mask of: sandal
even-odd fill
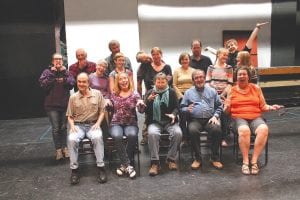
[[[259,168],[257,164],[258,163],[252,163],[251,166],[251,174],[253,175],[257,175],[259,172]]]
[[[244,175],[250,175],[250,173],[249,164],[243,163],[241,170]]]

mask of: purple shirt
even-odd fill
[[[114,94],[111,95],[111,100],[113,104],[113,116],[112,118],[111,125],[133,125],[137,126],[137,122],[136,105],[138,100],[141,99],[139,94],[135,92],[133,92],[127,97],[122,97],[118,95]]]
[[[89,75],[89,83],[91,88],[98,90],[101,92],[105,99],[109,99],[110,97],[109,85],[109,81],[107,77],[105,76],[99,77],[93,73]]]

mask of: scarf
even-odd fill
[[[169,86],[168,86],[163,90],[158,90],[154,85],[153,91],[158,94],[154,100],[153,105],[153,120],[160,122],[161,120],[161,109],[160,107],[163,102],[168,108],[169,102]]]

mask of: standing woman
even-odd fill
[[[190,59],[190,55],[185,52],[180,54],[179,59],[179,64],[181,64],[181,66],[176,69],[175,70],[173,74],[173,87],[176,93],[179,103],[180,104],[183,97],[185,91],[193,86],[192,75],[194,68],[189,67]],[[186,113],[182,111],[179,112],[180,118],[180,126],[182,130],[183,134],[183,142],[187,142],[189,139],[187,128],[187,113]]]
[[[152,59],[147,59],[151,61],[149,62],[145,62],[141,64],[137,73],[137,89],[140,95],[141,93],[142,95],[142,84],[143,80],[146,88],[145,94],[150,90],[153,88],[154,84],[153,85],[153,80],[156,74],[162,72],[167,75],[168,80],[168,84],[171,88],[172,84],[172,73],[171,66],[165,63],[162,59],[162,54],[163,56],[162,50],[158,47],[153,47],[151,50],[151,55]],[[147,144],[147,133],[144,128],[142,132],[142,136],[143,136],[141,143],[143,145]],[[145,114],[145,121],[147,117]]]
[[[282,107],[278,105],[270,105],[266,104],[261,88],[257,85],[249,82],[250,78],[250,70],[246,67],[242,67],[237,69],[237,84],[231,88],[226,99],[224,108],[225,112],[229,112],[235,124],[234,128],[235,128],[238,134],[239,138],[239,146],[242,153],[243,159],[243,164],[241,169],[242,173],[246,175],[251,174],[255,175],[259,173],[259,168],[257,164],[258,159],[261,153],[265,146],[266,142],[268,138],[268,127],[262,117],[262,113],[266,111],[277,110]],[[254,149],[251,160],[250,164],[249,159],[250,140],[251,132],[255,133],[256,137],[254,144]]]
[[[257,72],[257,68],[252,65],[251,62],[251,56],[249,52],[245,51],[242,51],[238,52],[236,60],[237,60],[237,65],[234,70],[234,82],[236,82],[236,74],[237,68],[244,66],[248,67],[250,72],[250,82],[253,83],[257,84],[258,78]]]
[[[90,87],[94,89],[99,90],[102,94],[105,100],[105,107],[107,108],[111,105],[110,96],[109,80],[106,74],[107,66],[108,68],[108,63],[103,59],[102,59],[98,61],[96,67],[96,72],[93,73],[89,75],[89,79]],[[111,117],[111,113],[109,113],[106,109],[105,114],[105,120],[102,122],[101,127],[103,131],[103,133],[107,133],[108,131],[109,124]]]
[[[218,94],[223,101],[226,98],[227,92],[231,87],[233,83],[233,70],[232,66],[231,66],[226,63],[227,61],[229,52],[228,49],[223,48],[219,48],[217,52],[216,57],[216,61],[214,65],[210,65],[208,68],[206,76],[206,82],[208,82],[211,87],[215,88]],[[226,138],[228,134],[227,135],[228,116],[226,116],[223,112],[221,115],[222,137],[222,145],[223,147],[227,147],[228,145],[225,139]]]
[[[111,100],[113,105],[113,114],[110,129],[110,133],[114,140],[116,145],[117,151],[121,160],[121,166],[117,170],[117,174],[120,176],[128,174],[130,178],[134,178],[136,176],[136,172],[134,169],[134,152],[137,144],[138,136],[138,129],[136,107],[144,104],[139,94],[135,92],[133,86],[131,82],[128,74],[124,72],[121,72],[116,75],[114,91],[111,96]],[[123,135],[125,135],[128,141],[127,146],[123,143]]]
[[[61,54],[55,53],[52,57],[52,64],[46,69],[42,73],[39,79],[40,85],[46,92],[46,98],[45,96],[44,106],[50,121],[52,128],[52,134],[55,147],[56,151],[56,160],[60,160],[64,157],[68,158],[69,154],[66,142],[67,136],[67,123],[66,112],[68,101],[70,95],[70,91],[73,87],[75,83],[73,76],[67,71],[65,66],[62,65],[63,62]]]
[[[133,86],[133,74],[131,70],[125,68],[125,56],[121,53],[116,53],[114,57],[114,61],[116,65],[116,67],[109,75],[109,82],[110,92],[113,93],[115,86],[115,81],[116,75],[122,72],[124,72],[128,74],[129,81],[130,81]]]
[[[90,86],[91,88],[99,90],[102,94],[105,99],[109,99],[110,97],[110,92],[109,81],[107,76],[105,73],[106,70],[108,65],[106,61],[103,59],[102,59],[98,61],[96,67],[96,72],[93,73],[89,75],[89,80]]]

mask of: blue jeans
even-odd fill
[[[55,149],[59,149],[64,148],[68,145],[66,145],[67,133],[67,125],[66,127],[67,121],[66,112],[64,111],[48,111],[47,114],[49,118],[52,128],[52,132],[53,140],[55,147]]]
[[[115,145],[120,158],[121,162],[122,165],[126,166],[131,163],[132,165],[134,162],[134,152],[137,144],[138,136],[138,127],[129,125],[130,126],[112,125],[110,128],[110,134],[114,140],[115,141]],[[124,146],[123,140],[123,136],[124,134],[127,138],[127,147]]]
[[[89,138],[92,142],[96,158],[96,163],[98,167],[104,167],[104,160],[103,162],[104,156],[104,146],[101,128],[95,129],[96,130],[91,130],[91,126],[95,124],[76,124],[75,122],[75,127],[77,130],[77,132],[70,132],[68,136],[68,147],[70,155],[70,168],[72,169],[76,169],[79,167],[78,162],[78,150],[79,142],[85,137]]]

